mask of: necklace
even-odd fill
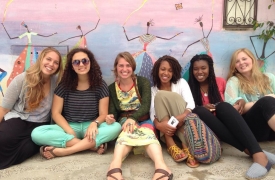
[[[203,92],[205,97],[209,96],[208,95],[208,92],[206,92],[201,88],[200,88],[202,92]]]

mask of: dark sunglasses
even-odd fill
[[[90,60],[85,58],[84,58],[80,60],[74,60],[72,63],[73,66],[79,66],[81,62],[84,66],[85,66],[89,64]]]

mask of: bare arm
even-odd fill
[[[6,114],[11,110],[7,109],[6,109],[0,106],[0,124]]]
[[[128,41],[130,41],[135,39],[139,37],[140,36],[135,37],[131,39],[129,39],[126,33],[126,31],[124,27],[123,26],[124,33]]]
[[[106,97],[99,100],[99,115],[89,126],[85,134],[85,138],[86,136],[89,140],[90,141],[94,141],[92,140],[96,139],[96,135],[98,134],[98,125],[95,121],[96,119],[99,123],[99,125],[104,122],[106,117],[108,113],[108,107],[109,101],[109,97]]]
[[[165,38],[157,36],[155,37],[165,40],[170,40],[182,33],[184,32],[179,32],[181,33],[178,33],[170,38]]]
[[[10,37],[10,36],[5,27],[3,23],[1,23],[5,31],[10,39],[15,39],[20,37],[16,36],[18,37]]]
[[[92,31],[96,29],[99,23],[100,19],[99,19],[94,29],[91,30],[84,34],[84,36],[91,32]]]
[[[66,119],[61,114],[63,109],[64,99],[56,95],[54,95],[52,109],[52,117],[56,124],[60,126],[66,133],[71,134],[75,136],[76,136],[74,131],[69,125]]]
[[[259,59],[259,57],[255,48],[254,44],[252,40],[253,37],[259,37],[259,35],[254,35],[256,36],[251,36],[249,37],[255,52],[258,59]]]
[[[212,30],[213,26],[213,13],[212,16],[212,23],[211,28],[207,36],[206,37],[208,38]]]
[[[56,32],[52,34],[45,36],[47,35],[36,34],[39,36],[45,37],[49,37],[54,35],[58,33]]]
[[[186,52],[188,48],[194,44],[198,43],[199,42],[201,41],[199,40],[196,41],[188,45],[184,51],[182,55],[183,56]]]

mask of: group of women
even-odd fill
[[[121,167],[123,161],[131,151],[145,153],[153,160],[155,167],[154,180],[161,179],[173,179],[172,171],[165,164],[159,139],[166,144],[168,152],[176,163],[186,161],[187,167],[198,167],[200,163],[213,163],[221,157],[221,146],[219,140],[227,143],[253,158],[253,164],[247,171],[245,176],[249,179],[262,178],[268,173],[272,166],[275,167],[275,155],[261,149],[257,141],[275,140],[275,75],[268,73],[263,73],[259,70],[256,59],[248,49],[239,49],[232,55],[227,82],[221,78],[215,76],[213,61],[211,57],[205,54],[195,55],[191,60],[188,82],[181,77],[181,66],[175,58],[167,55],[158,59],[153,66],[152,75],[154,86],[150,87],[149,79],[134,74],[136,66],[135,60],[129,52],[118,53],[113,68],[115,82],[108,86],[102,77],[102,72],[92,52],[85,48],[74,48],[67,55],[67,61],[63,73],[61,54],[55,49],[50,47],[43,50],[35,64],[25,72],[16,76],[9,86],[0,107],[0,169],[8,168],[12,165],[18,164],[40,151],[41,156],[47,159],[63,156],[86,150],[95,151],[99,154],[106,153],[108,142],[117,138],[113,157],[107,175],[107,179],[119,180],[123,179]],[[51,120],[55,123],[50,124]]]

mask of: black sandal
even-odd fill
[[[110,177],[114,179],[115,180],[119,180],[117,178],[112,175],[112,174],[120,172],[118,173],[121,173],[122,176],[122,170],[119,168],[115,168],[110,170],[107,172],[107,177]],[[122,179],[120,180],[125,180],[123,179]]]
[[[162,169],[157,169],[156,168],[155,173],[159,173],[164,174],[162,176],[156,179],[157,180],[159,180],[165,177],[168,177],[168,180],[172,180],[173,178],[173,173],[169,174],[166,170]]]

